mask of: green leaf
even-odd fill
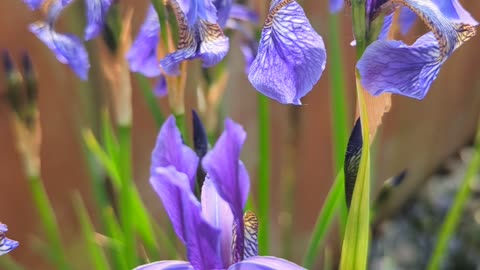
[[[329,192],[321,210],[317,218],[316,224],[314,230],[310,239],[310,243],[307,249],[305,257],[303,261],[303,266],[308,269],[312,269],[320,251],[321,246],[330,227],[334,219],[336,211],[340,205],[344,202],[344,180],[343,167],[342,170],[338,173],[336,177],[333,185]]]
[[[76,193],[74,196],[74,207],[81,225],[83,239],[86,241],[86,245],[91,259],[94,267],[94,269],[102,269],[106,270],[110,269],[110,268],[101,248],[98,243],[95,236],[96,234],[92,225],[86,209],[80,194]]]
[[[367,265],[370,231],[370,160],[369,145],[370,147],[368,121],[363,94],[365,92],[357,79],[357,96],[360,113],[363,143],[360,163],[353,193],[352,202],[349,211],[346,229],[342,247],[340,270],[362,270],[366,269]]]
[[[149,82],[145,77],[140,74],[137,74],[136,78],[143,96],[148,108],[149,108],[150,112],[153,117],[158,128],[162,125],[165,119],[164,118],[163,114],[160,109],[156,96],[154,94]]]

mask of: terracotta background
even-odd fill
[[[81,128],[97,124],[100,100],[106,97],[94,51],[90,75],[91,83],[82,82],[66,67],[58,62],[50,51],[27,30],[28,24],[43,17],[40,13],[30,11],[20,0],[2,0],[0,11],[0,49],[7,49],[18,60],[21,52],[27,51],[32,57],[39,80],[41,123],[43,132],[42,157],[42,176],[62,229],[72,260],[78,261],[78,269],[82,269],[82,254],[75,251],[77,223],[72,207],[72,194],[79,190],[87,202],[91,201],[88,175],[79,142]],[[444,66],[427,97],[421,102],[397,96],[393,98],[392,110],[384,118],[384,123],[376,141],[376,181],[380,182],[404,169],[409,169],[409,178],[386,207],[393,209],[409,198],[422,182],[445,158],[471,139],[480,109],[480,37],[476,36],[453,55]],[[271,103],[272,179],[272,241],[280,241],[280,224],[292,222],[294,230],[293,242],[294,260],[299,262],[306,244],[306,240],[333,179],[329,97],[329,64],[321,80],[303,101],[305,105],[298,108]],[[10,123],[10,108],[3,97],[0,103],[0,182],[2,194],[0,198],[0,220],[10,226],[9,237],[20,241],[22,246],[12,253],[12,257],[25,265],[27,269],[48,269],[33,246],[41,233],[26,181],[20,169],[20,161],[15,149],[13,134]],[[225,109],[229,116],[244,125],[249,134],[243,156],[254,184],[257,166],[256,93],[249,84],[243,72],[243,62],[238,53],[238,48],[233,44],[229,60],[233,70],[226,94]],[[157,130],[138,90],[134,89],[133,95],[134,113],[134,134],[133,153],[135,178],[148,206],[157,213],[161,208],[161,203],[154,195],[147,182],[150,153],[153,146]],[[341,12],[342,30],[340,34],[343,44],[348,89],[351,99],[354,93],[353,82],[354,49],[348,45],[352,38],[349,12]],[[306,12],[317,31],[328,40],[326,1],[303,1]],[[146,1],[124,1],[124,5],[135,6],[134,25],[135,32],[142,20]],[[80,33],[82,25],[72,23],[75,17],[65,16],[57,28]],[[287,204],[283,198],[290,192],[294,193],[293,218],[283,214]],[[480,2],[462,1],[476,18],[480,18]],[[187,91],[190,100],[194,100],[195,81],[190,81]],[[293,145],[289,134],[295,128],[297,139]],[[293,176],[294,184],[289,186],[284,184],[289,175]],[[0,76],[0,93],[4,93],[4,76]],[[89,49],[95,51],[97,42],[89,42]],[[274,255],[280,255],[282,251],[274,248]],[[68,14],[77,14],[77,10],[70,9]],[[289,118],[291,114],[297,115],[294,122]],[[286,155],[290,150],[294,156]]]

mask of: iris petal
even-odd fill
[[[157,46],[159,41],[160,25],[157,14],[153,6],[150,6],[147,13],[145,20],[141,26],[140,31],[127,55],[128,62],[132,71],[141,73],[148,77],[154,77],[160,75],[160,70],[157,58]]]
[[[219,25],[223,28],[225,25],[230,16],[232,7],[232,0],[214,0],[213,3],[217,11],[217,15],[218,17],[217,21]]]
[[[245,206],[250,186],[250,182],[248,174],[243,164],[240,160],[240,154],[241,148],[246,138],[246,134],[242,127],[228,118],[225,122],[225,130],[219,138],[212,150],[207,153],[202,162],[203,168],[214,184],[218,193],[229,205],[234,217],[234,222],[238,225],[235,227],[237,239],[232,251],[233,263],[243,259],[244,248],[243,227],[243,209]]]
[[[139,266],[133,269],[134,270],[194,270],[190,263],[182,261],[157,261],[159,262],[155,262],[144,265]]]
[[[87,52],[80,39],[79,39],[73,35],[67,34],[60,34],[54,31],[48,23],[38,22],[30,25],[30,31],[35,35],[53,51],[58,61],[64,64],[68,64],[82,80],[86,80],[88,76],[88,71],[90,66]]]
[[[329,9],[330,13],[336,13],[340,11],[343,7],[344,5],[344,1],[346,0],[330,0],[329,3]]]
[[[24,0],[25,4],[32,10],[35,10],[39,9],[45,0]]]
[[[156,144],[152,154],[152,158],[151,173],[155,173],[158,168],[172,166],[179,172],[183,173],[187,176],[189,185],[192,191],[193,190],[198,161],[198,158],[193,150],[191,150],[188,146],[184,145],[180,132],[177,127],[174,116],[170,116],[165,122],[162,127],[157,138]]]
[[[452,22],[443,16],[437,6],[430,2],[418,0],[399,0],[395,2],[405,5],[418,14],[432,31],[419,38],[413,45],[409,46],[399,41],[389,41],[381,40],[373,42],[367,49],[357,64],[363,86],[373,95],[378,95],[384,92],[395,93],[418,99],[423,99],[427,93],[431,84],[436,77],[442,65],[447,59],[451,53],[475,34],[475,29],[471,26]]]
[[[244,261],[237,263],[231,266],[228,270],[240,270],[244,269],[255,270],[276,270],[278,269],[287,270],[291,269],[298,270],[306,269],[286,260],[280,258],[269,256],[255,256],[257,257],[252,257],[244,260]]]
[[[284,104],[301,104],[300,99],[308,93],[319,79],[325,67],[326,55],[323,40],[313,29],[299,4],[292,0],[273,1],[263,29],[257,56],[251,66],[248,77],[253,86],[261,93]]]
[[[222,257],[223,267],[228,267],[231,263],[232,260],[231,255],[233,216],[229,205],[220,196],[211,180],[207,177],[205,180],[202,188],[201,197],[202,210],[207,220],[213,226],[220,229],[220,240],[217,247],[217,253]]]
[[[219,231],[208,223],[203,216],[200,203],[196,198],[188,185],[187,176],[183,173],[178,172],[173,166],[156,168],[152,173],[150,181],[154,189],[160,198],[178,236],[186,246],[187,250],[187,256],[194,269],[220,269],[222,264],[216,250],[217,244],[219,240]]]
[[[103,29],[107,13],[109,9],[112,4],[112,0],[85,0],[86,5],[87,25],[85,29],[85,40],[89,40],[97,36]]]
[[[200,19],[199,26],[199,33],[201,41],[200,46],[199,52],[198,56],[202,59],[203,62],[202,67],[210,67],[215,65],[221,61],[226,55],[228,53],[229,45],[228,41],[230,40],[226,37],[218,24],[214,24]]]
[[[168,94],[167,83],[166,78],[162,75],[161,74],[158,78],[157,82],[156,82],[153,90],[156,97],[163,97],[167,95]]]
[[[259,18],[258,14],[254,11],[243,5],[237,4],[234,3],[231,8],[229,15],[230,18],[253,23],[253,24],[257,24],[259,20]]]
[[[8,230],[8,228],[5,224],[1,223],[0,224],[0,256],[8,253],[20,245],[19,244],[17,241],[10,239],[5,236],[5,234]]]

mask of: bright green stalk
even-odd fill
[[[340,38],[339,34],[341,25],[337,15],[330,14],[328,18],[329,26],[329,39],[326,40],[329,42],[330,75],[331,91],[331,101],[332,123],[334,154],[334,166],[336,172],[343,166],[345,156],[346,146],[348,138],[348,117],[349,113],[346,94],[344,71]],[[341,228],[341,235],[343,236],[345,229],[347,216],[348,212],[345,204],[341,204],[339,217]],[[342,192],[340,200],[345,201],[345,194]]]
[[[320,249],[327,232],[335,217],[335,213],[339,206],[345,198],[344,193],[344,179],[343,166],[342,168],[336,177],[334,183],[327,196],[321,210],[319,214],[311,237],[310,238],[310,242],[305,254],[306,254],[303,260],[303,266],[308,269],[313,269],[314,264],[320,253]]]
[[[258,180],[258,212],[260,225],[259,228],[259,254],[262,255],[268,254],[269,248],[269,219],[270,197],[270,121],[269,102],[268,98],[258,93],[258,112],[257,110],[258,118],[259,142],[258,140],[259,148],[259,157]]]
[[[474,153],[472,159],[469,164],[463,181],[456,195],[453,203],[440,230],[434,251],[429,263],[428,270],[435,270],[440,269],[442,259],[447,249],[448,243],[455,231],[457,226],[461,219],[461,216],[470,197],[472,192],[471,187],[476,178],[476,175],[480,169],[480,124],[477,131],[477,135]]]
[[[158,16],[160,24],[161,29],[160,33],[161,37],[161,41],[162,43],[165,47],[165,51],[169,52],[169,41],[167,23],[167,19],[165,10],[165,6],[163,5],[161,0],[153,0],[151,1]]]
[[[124,241],[123,245],[124,254],[128,267],[134,267],[138,264],[136,251],[135,230],[135,211],[131,202],[132,175],[131,170],[131,126],[119,126],[118,129],[119,154],[117,162],[117,167],[120,173],[121,185],[119,193],[119,206],[120,224],[124,234]]]
[[[176,114],[175,116],[176,124],[184,140],[186,140],[187,139],[186,134],[186,121],[185,114]]]
[[[164,121],[164,117],[157,102],[157,100],[151,88],[148,80],[143,76],[139,74],[138,73],[136,77],[138,82],[143,96],[148,108],[149,108],[150,112],[159,128],[162,125]]]
[[[49,248],[52,248],[49,252],[52,256],[53,261],[56,266],[58,270],[67,270],[71,267],[68,265],[60,237],[60,231],[57,224],[56,217],[45,190],[41,179],[39,175],[29,175],[28,180],[34,202],[39,214],[40,220],[47,237],[49,244]]]

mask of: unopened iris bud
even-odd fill
[[[30,56],[29,57],[28,53],[24,52],[21,59],[23,78],[24,76],[27,98],[28,104],[31,105],[35,105],[38,97],[38,93],[36,76],[33,67]]]
[[[348,144],[344,163],[345,187],[345,194],[347,207],[349,208],[351,203],[352,198],[359,167],[361,158],[361,152],[363,144],[362,132],[360,119],[357,120],[350,136]]]
[[[22,105],[23,100],[21,88],[22,79],[19,72],[16,68],[11,57],[9,52],[5,50],[2,53],[2,61],[6,78],[7,95],[9,102],[13,109],[16,113],[20,113]]]

